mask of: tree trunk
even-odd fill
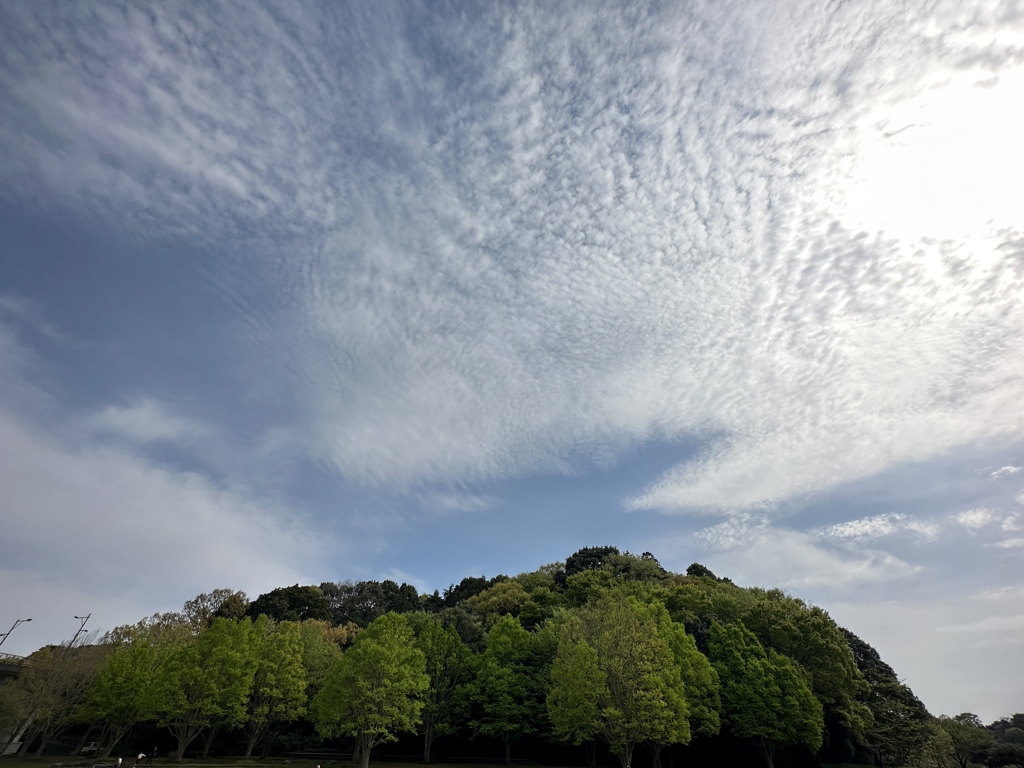
[[[662,768],[661,756],[661,752],[663,748],[663,745],[652,742],[648,744],[652,754],[652,768]]]
[[[214,726],[201,732],[204,742],[204,747],[202,755],[202,759],[208,758],[211,746],[217,735],[220,729],[220,726]]]
[[[26,757],[30,746],[34,743],[36,738],[40,736],[43,732],[43,728],[37,726],[29,730],[27,729],[23,735],[22,743],[18,751],[16,756],[21,757]]]
[[[358,740],[359,744],[360,758],[360,764],[361,768],[368,768],[372,749],[374,744],[372,736],[365,734],[361,734]]]
[[[504,764],[507,766],[511,766],[512,761],[511,756],[511,751],[512,739],[508,737],[503,738],[504,744]]]
[[[618,754],[622,768],[631,768],[632,759],[634,747],[635,746],[633,742],[626,742],[623,747],[622,751]]]
[[[768,768],[774,768],[773,758],[775,749],[775,744],[764,740],[760,738],[754,738],[754,744],[757,750],[765,760]]]
[[[247,745],[245,755],[246,760],[250,759],[256,745],[263,736],[268,724],[265,723],[261,725],[250,722],[248,733]]]
[[[596,768],[596,742],[593,740],[589,740],[584,743],[584,747],[587,761],[588,768]]]
[[[424,724],[424,743],[423,762],[427,764],[431,763],[431,754],[432,744],[434,737],[434,731],[433,724]]]

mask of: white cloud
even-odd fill
[[[995,544],[997,547],[1009,549],[1017,549],[1024,548],[1024,538],[1018,537],[1013,538],[1009,538]]]
[[[440,491],[421,495],[420,502],[425,509],[443,514],[475,512],[484,511],[493,505],[493,499],[479,494]]]
[[[880,2],[836,9],[800,3],[675,6],[661,15],[630,14],[629,22],[599,11],[495,7],[495,24],[426,19],[414,43],[374,12],[354,13],[345,29],[282,9],[206,8],[195,22],[159,5],[122,12],[104,5],[59,12],[33,4],[19,10],[2,86],[10,106],[0,124],[0,194],[58,199],[130,225],[206,238],[270,230],[267,250],[225,266],[219,287],[239,309],[247,343],[287,360],[308,418],[303,437],[347,479],[390,488],[501,477],[610,461],[643,441],[699,438],[707,449],[635,496],[631,508],[754,510],[978,444],[1017,440],[1023,429],[1024,275],[1016,265],[1018,184],[1015,116],[979,126],[952,102],[962,98],[979,116],[1001,114],[1018,88],[1019,22],[984,3],[968,25],[951,10],[918,19]],[[885,184],[889,157],[930,158],[954,140],[929,206],[903,196],[903,229],[859,213],[856,199]],[[987,174],[1003,194],[994,223],[971,210],[952,232],[926,211],[960,210],[962,178],[973,184]],[[245,276],[267,270],[288,309],[287,332],[270,339],[259,302],[234,301]],[[426,50],[442,44],[461,69],[447,72]],[[966,144],[983,169],[956,160]],[[977,86],[978,70],[1000,81],[986,90]],[[203,46],[183,44],[203,29]]]
[[[901,513],[889,513],[885,514],[848,521],[816,529],[813,533],[827,539],[850,540],[866,540],[904,532],[914,533],[927,540],[934,540],[938,536],[941,526],[935,522],[917,519]]]
[[[997,517],[996,513],[992,510],[984,507],[977,508],[965,511],[955,516],[956,521],[966,528],[970,532],[974,532],[996,521]]]
[[[714,559],[715,569],[742,584],[805,589],[810,588],[832,590],[841,593],[862,588],[864,584],[902,580],[920,570],[888,552],[843,544],[824,546],[819,537],[812,534],[770,526],[766,520],[748,516],[738,516],[699,532],[694,537],[694,543],[708,549],[719,550]]]
[[[992,472],[990,478],[994,480],[1000,478],[1014,475],[1021,472],[1024,467],[1016,466],[1005,466]]]
[[[4,510],[0,584],[6,610],[34,619],[11,638],[12,653],[65,639],[70,616],[92,613],[90,627],[110,628],[160,610],[172,610],[199,592],[226,586],[253,593],[311,579],[328,543],[291,510],[232,487],[221,487],[203,476],[149,463],[126,447],[87,440],[73,447],[66,438],[76,424],[55,424],[51,431],[32,421],[24,410],[17,414],[0,407],[0,510]],[[150,402],[142,406],[104,411],[100,422],[141,441],[183,434],[181,424]],[[11,385],[31,394],[38,388],[22,379],[14,361],[24,356],[15,341],[5,349],[0,345],[0,366]]]
[[[85,420],[86,427],[98,433],[112,434],[139,443],[147,443],[160,440],[179,440],[200,436],[204,431],[202,425],[188,419],[171,415],[163,404],[151,399],[143,399],[124,407],[110,406]]]

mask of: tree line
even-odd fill
[[[187,601],[180,612],[155,615],[97,638],[38,650],[19,679],[0,687],[0,729],[23,734],[21,751],[42,754],[48,741],[75,724],[85,724],[107,757],[143,722],[159,726],[172,735],[176,760],[192,749],[207,754],[218,740],[251,755],[330,748],[346,750],[364,768],[378,746],[417,733],[423,762],[432,762],[439,737],[451,744],[474,738],[499,747],[507,765],[520,745],[571,745],[594,768],[601,750],[631,768],[639,746],[645,764],[660,768],[666,749],[749,750],[771,768],[778,754],[809,764],[822,757],[887,766],[1024,766],[1024,714],[983,726],[973,714],[934,718],[871,646],[833,621],[826,612],[780,591],[740,587],[695,563],[683,574],[668,573],[649,552],[638,556],[610,547],[589,547],[561,562],[513,577],[468,578],[442,592],[421,595],[409,584],[370,581],[282,587],[249,601],[244,593],[222,588]]]

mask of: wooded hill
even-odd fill
[[[637,557],[608,546],[581,549],[564,561],[513,577],[468,578],[430,596],[389,580],[283,587],[249,601],[244,593],[221,588],[188,601],[181,612],[159,614],[113,631],[97,642],[42,648],[18,679],[0,688],[0,733],[23,734],[21,752],[42,752],[50,740],[73,726],[101,744],[100,755],[131,754],[159,737],[177,759],[186,754],[306,754],[338,752],[365,767],[372,758],[414,755],[424,762],[489,758],[540,763],[637,766],[778,764],[817,765],[822,761],[887,765],[1024,765],[1024,714],[985,727],[971,714],[935,719],[871,646],[831,620],[826,612],[780,591],[740,587],[695,563],[683,574],[668,573],[649,552]]]

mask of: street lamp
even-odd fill
[[[74,636],[68,647],[73,647],[79,636],[86,631],[85,626],[91,616],[91,613],[84,616],[74,616],[74,618],[80,621],[80,627]]]
[[[16,628],[22,623],[28,622],[32,620],[30,617],[26,619],[17,619],[7,633],[0,634],[0,646],[8,638],[11,633]]]

